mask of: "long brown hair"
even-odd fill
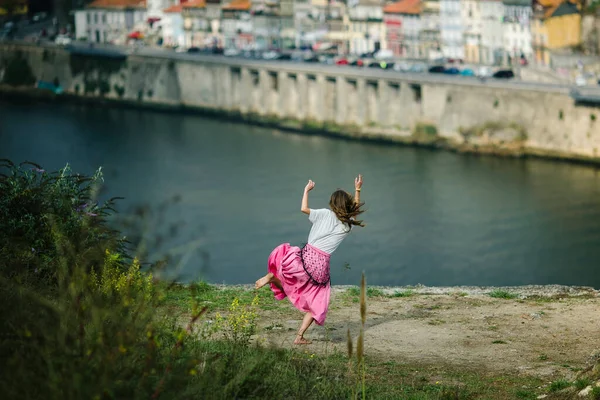
[[[364,205],[364,202],[359,203],[355,202],[355,198],[344,190],[338,189],[331,196],[329,204],[330,208],[336,215],[338,219],[350,228],[354,225],[364,227],[364,224],[362,220],[357,220],[356,217],[364,212],[361,207]]]

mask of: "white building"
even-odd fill
[[[360,54],[378,51],[381,48],[386,48],[385,37],[385,26],[383,20],[383,14],[382,1],[378,0],[358,0],[348,4],[348,16],[347,25],[350,53]]]
[[[479,63],[482,43],[482,17],[480,3],[481,5],[481,0],[461,0],[460,4],[461,12],[461,19],[463,27],[464,55],[465,61],[471,63]]]
[[[148,18],[153,19],[158,21],[162,21],[165,16],[164,10],[179,3],[179,0],[146,0],[147,8],[147,12]]]
[[[511,57],[513,62],[523,56],[530,61],[533,53],[531,44],[532,40],[530,24],[532,17],[532,6],[530,0],[504,0],[504,48],[507,54]]]
[[[422,29],[421,16],[422,7],[421,0],[402,0],[398,2],[389,4],[384,9],[384,19],[386,30],[386,38],[388,49],[392,50],[394,55],[410,58],[420,58],[426,56],[421,54],[422,48],[420,39],[420,33]]]
[[[182,13],[182,4],[177,4],[163,10],[163,16],[161,21],[163,44],[164,46],[173,47],[185,47],[185,38],[184,23]]]
[[[440,36],[442,44],[442,51],[445,57],[456,59],[464,59],[464,41],[463,34],[464,30],[461,13],[460,0],[440,0]]]
[[[221,25],[224,43],[224,48],[246,49],[254,48],[254,35],[253,22],[250,14],[252,5],[249,0],[234,0],[221,6],[221,12],[222,14]]]
[[[144,0],[96,0],[88,5],[85,9],[76,11],[75,14],[75,33],[77,39],[86,39],[89,41],[99,43],[121,43],[125,42],[127,35],[133,31],[137,25],[143,24],[146,19],[146,5]]]
[[[501,0],[481,0],[481,17],[482,21],[481,40],[481,47],[480,62],[489,65],[498,65],[502,63],[504,50],[504,31],[503,26],[504,6]]]

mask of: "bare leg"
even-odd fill
[[[259,289],[264,286],[271,282],[274,278],[274,277],[273,273],[268,273],[263,277],[256,281],[255,285],[255,289]]]
[[[311,342],[305,339],[303,335],[304,335],[305,331],[307,330],[314,320],[311,313],[309,312],[310,313],[306,313],[303,319],[302,323],[295,340],[294,344],[298,345],[305,344],[310,344]]]

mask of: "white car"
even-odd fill
[[[581,75],[578,75],[575,80],[575,84],[578,86],[585,86],[587,85],[587,81],[585,77]]]
[[[476,72],[476,76],[480,78],[488,78],[492,76],[493,74],[493,72],[491,68],[486,66],[481,66],[483,67],[478,68]]]
[[[404,61],[394,64],[393,68],[395,71],[402,72],[409,72],[411,68],[411,65],[408,63]]]
[[[71,44],[71,40],[68,36],[64,35],[58,35],[55,40],[55,44],[59,45],[64,46]]]
[[[392,50],[386,49],[380,49],[374,54],[374,58],[377,60],[388,60],[394,57],[394,54]]]

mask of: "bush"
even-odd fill
[[[106,219],[113,210],[114,198],[101,205],[94,202],[102,176],[100,168],[92,177],[85,177],[72,173],[68,165],[57,172],[47,172],[38,165],[31,163],[24,163],[17,165],[7,160],[0,160],[0,194],[0,242],[4,244],[0,250],[0,272],[4,277],[45,284],[56,279],[56,272],[60,262],[65,260],[66,253],[71,252],[69,260],[75,262],[81,256],[85,254],[86,263],[90,268],[103,263],[105,251],[123,251],[125,243],[119,238],[116,232],[107,227]]]
[[[35,85],[36,79],[27,60],[21,55],[17,55],[11,59],[6,67],[3,79],[3,82],[12,86],[30,86]]]
[[[5,161],[9,173],[2,176],[0,198],[3,266],[0,271],[0,391],[5,399],[101,399],[272,398],[274,392],[283,398],[346,398],[349,393],[342,370],[328,360],[299,356],[297,351],[266,349],[247,345],[255,329],[257,296],[249,306],[234,299],[228,316],[221,319],[221,329],[225,337],[233,340],[215,341],[203,340],[194,326],[206,311],[198,303],[211,293],[198,285],[189,286],[196,301],[190,314],[182,318],[163,307],[170,284],[154,282],[149,272],[141,271],[138,259],[129,257],[117,246],[119,233],[109,229],[104,218],[110,208],[96,205],[79,207],[93,197],[92,185],[101,179],[100,172],[89,178],[72,175],[67,167],[55,174],[47,173],[34,164],[33,170]],[[43,280],[39,278],[40,271],[48,271]],[[28,248],[37,245],[35,253]]]

